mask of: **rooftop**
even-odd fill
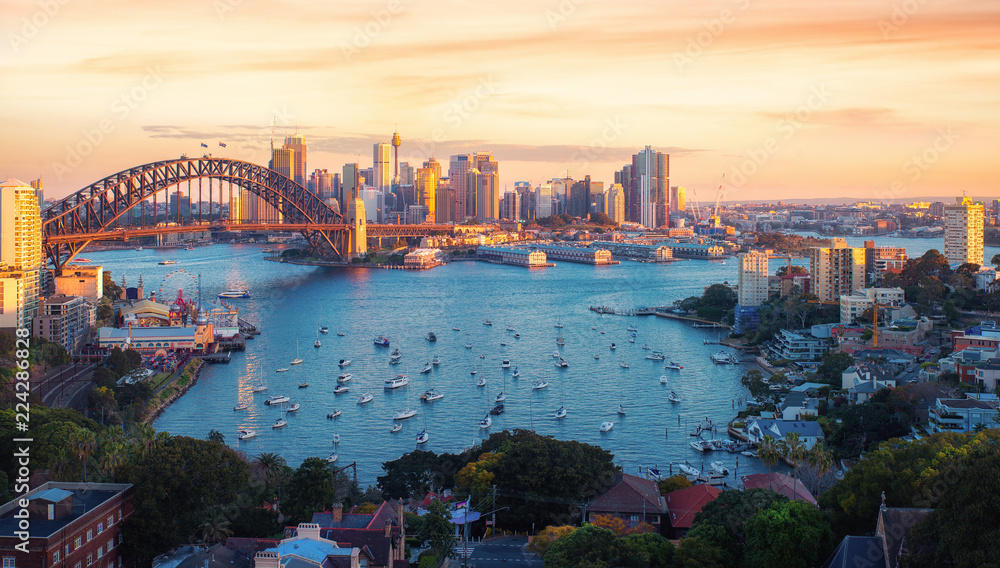
[[[672,527],[677,528],[690,528],[696,514],[700,512],[705,505],[717,498],[722,490],[706,484],[700,484],[668,493],[665,498],[669,520]]]
[[[41,499],[59,502],[71,494],[73,501],[72,512],[58,519],[50,520],[39,518],[31,518],[29,532],[31,538],[46,538],[56,533],[105,503],[131,488],[132,484],[92,483],[66,483],[48,482],[27,494],[28,500]],[[14,531],[18,530],[18,521],[13,515],[20,509],[15,499],[0,507],[0,536],[14,536]]]
[[[770,489],[784,495],[790,499],[796,499],[805,501],[815,506],[817,504],[816,500],[802,482],[782,473],[776,472],[745,475],[740,477],[745,489],[750,489],[759,488]]]
[[[598,512],[632,513],[639,513],[665,510],[665,502],[655,481],[632,475],[621,473],[616,475],[616,484],[588,505],[588,511]]]

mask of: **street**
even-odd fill
[[[525,550],[528,542],[527,537],[519,536],[515,537],[502,537],[488,540],[470,547],[471,553],[467,562],[468,566],[476,568],[498,568],[510,566],[515,566],[529,568],[540,568],[544,566],[542,560]],[[453,565],[462,560],[460,556],[453,560]]]

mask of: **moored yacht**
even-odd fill
[[[664,368],[666,369],[679,370],[683,369],[683,367],[677,363],[673,361],[668,362],[670,363],[665,364]]]
[[[610,431],[613,429],[614,423],[610,421],[606,421],[601,424],[599,429],[601,433],[605,433]]]
[[[239,299],[250,298],[249,290],[245,289],[231,289],[224,292],[217,294],[217,298],[230,299]]]
[[[417,444],[422,444],[426,443],[429,439],[429,435],[427,431],[428,430],[424,430],[416,436],[415,440]]]
[[[554,415],[555,418],[560,419],[565,417],[567,413],[566,408],[562,406],[558,409],[557,409]]]
[[[247,440],[255,437],[259,434],[253,430],[240,430],[238,437],[239,437],[239,440]]]
[[[365,393],[358,399],[357,404],[360,405],[366,404],[372,402],[373,398],[373,395],[369,393]]]
[[[402,374],[400,374],[395,377],[384,381],[384,389],[390,390],[402,387],[408,385],[409,381],[408,377]]]
[[[267,406],[275,405],[290,401],[289,397],[282,395],[273,395],[266,400],[265,403]]]

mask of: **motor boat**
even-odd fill
[[[719,352],[711,353],[711,360],[717,364],[732,364],[732,359],[730,354],[725,352]]]
[[[373,395],[369,393],[365,393],[358,399],[357,404],[360,405],[366,404],[372,402],[373,398]]]
[[[509,369],[511,366],[510,360],[505,359],[503,361],[502,359],[501,367],[504,369]]]
[[[729,475],[730,471],[724,464],[722,461],[713,461],[711,465],[712,471],[721,475]]]
[[[506,347],[508,343],[502,342],[500,344],[501,347]]]
[[[664,367],[666,369],[679,370],[683,369],[683,367],[677,363],[673,361],[669,361]]]
[[[230,299],[241,299],[250,298],[249,290],[245,289],[231,289],[224,292],[217,294],[217,298]]]
[[[667,400],[673,402],[679,402],[682,400],[680,396],[675,392],[671,391],[670,395],[668,395]]]
[[[439,366],[441,364],[441,360],[440,356],[435,356],[432,360],[432,365],[437,366]]]
[[[560,408],[555,411],[554,417],[558,419],[564,418],[566,416],[567,412],[564,406],[561,406]]]
[[[490,428],[492,424],[492,420],[488,412],[484,417],[484,418],[479,420],[478,424],[481,429],[486,429]]]
[[[404,375],[400,374],[395,377],[384,381],[384,387],[389,390],[399,388],[408,385],[409,379]]]
[[[344,394],[348,392],[349,392],[349,387],[342,385],[338,385],[333,391],[334,395]]]
[[[399,421],[408,419],[413,417],[417,415],[418,411],[414,409],[410,409],[401,411],[393,416],[393,420]]]
[[[478,387],[482,387],[486,386],[487,382],[485,377],[484,377],[477,380],[476,385]]]
[[[473,376],[475,376],[478,372],[474,366],[470,372],[470,374]]]
[[[435,389],[430,389],[421,394],[421,399],[426,402],[430,402],[444,398],[444,395]]]
[[[641,348],[644,350],[650,350],[651,348],[649,345],[645,344],[643,344]]]
[[[612,430],[614,425],[612,421],[606,421],[601,424],[599,429],[601,433],[606,432],[608,432]]]
[[[704,452],[707,450],[715,450],[711,443],[701,440],[691,441],[690,444],[691,448],[699,452]]]
[[[401,431],[403,427],[401,423],[396,423],[389,429],[390,433],[397,433]]]
[[[287,422],[288,421],[283,418],[278,418],[272,426],[273,429],[278,429],[287,426]]]
[[[259,434],[253,430],[240,430],[239,434],[238,436],[239,440],[247,440],[255,437]]]
[[[514,367],[511,377],[516,378],[520,376],[520,373],[517,367]]]
[[[308,381],[303,383],[299,383],[298,386],[298,388],[302,389],[303,388],[307,388],[309,385]]]
[[[78,257],[71,261],[74,263],[87,263],[92,262],[91,259],[82,257]]]
[[[339,454],[338,456],[336,453],[332,454],[327,458],[327,462],[331,464],[337,462],[338,458],[339,460]]]
[[[320,331],[321,333],[326,334],[327,334],[329,330],[328,326],[324,326],[326,325],[322,326],[321,325]]]
[[[334,433],[332,437],[332,441],[334,444],[338,444],[340,440],[340,436],[339,433]]]
[[[347,372],[343,372],[345,373],[342,373],[338,376],[337,381],[340,384],[344,384],[352,380],[352,374]]]
[[[287,412],[295,412],[299,410],[300,408],[300,404],[298,403],[293,403],[287,408]]]
[[[596,326],[592,326],[591,329],[592,330],[597,330],[597,327]]]
[[[556,341],[556,344],[561,346],[565,345],[565,341],[562,337],[558,337]]]
[[[327,415],[327,419],[334,419],[342,415],[342,411],[338,409],[337,409]]]
[[[455,331],[461,331],[460,328],[456,327],[453,327],[452,330]]]
[[[480,355],[481,360],[482,359],[485,359],[485,355],[484,353]]]
[[[290,369],[286,367],[287,368],[279,368],[274,372],[286,372],[290,370]]]
[[[433,332],[429,332],[425,335],[425,339],[430,342],[436,342],[437,338],[435,334]]]
[[[550,385],[547,381],[539,380],[533,384],[532,389],[534,390],[538,390],[546,388]]]
[[[700,471],[686,463],[679,465],[680,471],[687,476],[696,477],[700,475]]]
[[[558,359],[561,357],[561,353],[557,350],[552,353],[552,357]]]
[[[668,382],[668,377],[665,375],[661,375],[659,379],[659,382],[662,384],[667,384]]]
[[[160,265],[171,265],[176,264],[176,261],[172,260],[164,260],[157,263]]]
[[[417,444],[422,444],[426,443],[429,439],[428,431],[424,430],[416,436],[415,440]]]
[[[265,405],[271,406],[272,405],[276,405],[290,401],[289,397],[282,395],[274,395],[265,400]]]
[[[426,363],[422,370],[419,372],[422,374],[426,374],[431,372],[433,368],[432,364],[428,362],[429,363]]]
[[[563,360],[565,359],[560,358],[555,364],[557,368],[566,368],[569,366],[567,361]]]
[[[489,412],[490,414],[495,416],[503,413],[505,409],[504,404],[500,403],[497,403]]]
[[[626,329],[626,331],[631,332],[637,332],[638,330],[636,327],[632,326],[628,326]]]
[[[234,407],[234,411],[247,410],[249,407],[248,403],[240,403]]]
[[[400,358],[393,357],[391,358],[390,359],[390,365],[396,365],[400,364],[401,361]]]
[[[516,339],[519,339],[521,337],[519,333],[514,333],[513,337]]]
[[[502,390],[500,393],[496,395],[495,400],[495,402],[499,403],[505,401],[506,397],[506,396]]]
[[[658,361],[664,361],[665,357],[662,353],[655,351],[645,356],[645,359],[649,360]]]
[[[514,332],[515,330],[515,328],[511,325],[507,325],[506,330],[507,331]]]
[[[336,334],[337,336],[342,337],[346,336],[346,333],[342,331],[338,331]]]
[[[473,346],[471,343],[466,343],[464,347],[471,350]]]
[[[754,450],[745,450],[740,452],[742,456],[754,458],[758,457],[758,453]]]
[[[564,326],[560,323],[562,322],[557,321],[557,323],[553,326],[558,329],[562,329]]]
[[[388,347],[390,343],[389,342],[388,338],[381,335],[379,335],[374,338],[373,343],[377,346]]]
[[[628,364],[629,363],[621,362],[620,362],[619,366],[624,369],[628,369],[630,368]]]
[[[599,360],[600,359],[600,355],[596,353],[592,355],[595,360]]]
[[[621,416],[625,416],[626,415],[626,411],[623,405],[619,404],[617,410],[617,414]]]
[[[610,348],[611,350],[615,350],[616,349],[616,345],[615,343],[611,343]]]
[[[491,321],[492,320],[486,319],[483,320],[483,325],[486,326],[491,326],[493,325]]]

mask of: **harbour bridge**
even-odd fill
[[[346,216],[327,205],[323,200],[293,180],[264,166],[233,159],[206,156],[153,162],[127,169],[97,181],[56,203],[42,212],[42,240],[46,257],[57,274],[89,244],[96,241],[126,240],[171,233],[188,233],[194,231],[299,231],[305,237],[313,254],[321,257],[346,261],[366,252],[366,239],[370,237],[413,237],[430,235],[436,232],[453,232],[454,226],[427,224],[368,224],[363,211],[358,216],[352,205]],[[172,211],[167,207],[168,220],[159,222],[157,207],[160,198],[166,205],[172,194],[175,200],[175,220],[168,219]],[[243,204],[246,197],[257,200],[253,207],[240,205],[240,215],[230,211],[230,219],[222,215],[222,203]],[[198,213],[182,212],[183,185],[187,186],[187,204],[192,203],[197,195]],[[203,182],[207,180],[208,212],[202,214]],[[224,193],[224,185],[228,185],[228,201]],[[212,180],[218,181],[217,194]],[[147,207],[153,216],[147,218]],[[213,212],[215,202],[220,206]]]

